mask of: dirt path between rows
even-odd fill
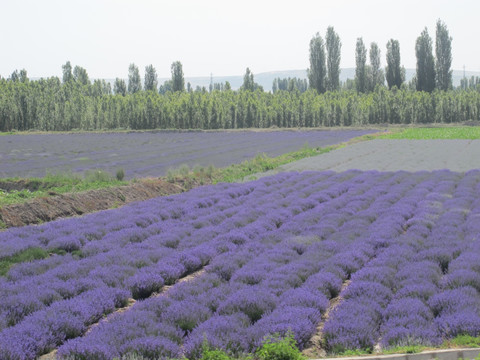
[[[184,277],[179,279],[172,285],[168,285],[163,287],[160,292],[152,294],[148,299],[161,296],[168,296],[168,291],[174,286],[180,283],[191,281],[205,273],[205,267],[199,270]],[[91,325],[89,327],[83,336],[87,335],[91,332],[93,328],[104,322],[108,322],[113,317],[125,312],[131,309],[136,302],[133,298],[131,298],[125,307],[116,309],[115,311],[109,314],[106,318],[102,319],[98,322]],[[56,360],[57,348],[49,353],[39,357],[39,360]]]
[[[144,179],[128,185],[101,189],[75,193],[70,193],[38,198],[33,199],[24,203],[8,205],[0,208],[0,220],[8,227],[18,227],[33,224],[37,224],[65,217],[69,217],[118,207],[134,201],[141,201],[156,197],[177,194],[188,190],[194,187],[200,186],[200,184],[191,184],[171,183],[159,178],[154,179]]]
[[[302,352],[303,355],[310,359],[314,359],[323,358],[327,356],[327,352],[324,348],[324,338],[323,329],[327,320],[329,319],[330,315],[340,304],[343,300],[343,296],[344,292],[350,284],[351,280],[346,280],[342,285],[341,291],[338,296],[330,300],[329,306],[323,315],[321,322],[317,326],[316,332],[307,344],[305,348]]]

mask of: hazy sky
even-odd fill
[[[342,54],[341,67],[355,67],[354,49],[357,37],[362,37],[367,46],[373,41],[378,43],[382,51],[382,67],[385,63],[386,44],[389,38],[399,39],[402,62],[406,68],[415,68],[415,41],[425,26],[434,40],[436,20],[440,18],[446,23],[453,40],[453,69],[461,70],[465,64],[467,71],[480,71],[480,27],[478,23],[480,0],[308,0],[284,1],[244,0],[240,1],[216,0],[0,0],[0,30],[1,38],[0,75],[7,77],[16,69],[26,68],[30,77],[61,75],[61,66],[68,60],[87,69],[90,78],[104,78],[127,77],[129,64],[135,62],[143,76],[145,65],[154,64],[160,77],[170,77],[170,64],[177,60],[182,62],[185,76],[242,75],[248,66],[255,73],[279,70],[306,69],[308,65],[308,48],[310,39],[318,31],[323,38],[329,25],[333,25],[342,40]]]

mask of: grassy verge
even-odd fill
[[[43,178],[30,178],[26,179],[14,178],[10,178],[0,179],[0,207],[13,204],[22,203],[30,199],[74,192],[80,192],[90,190],[125,185],[129,183],[119,179],[103,171],[97,170],[93,170],[85,172],[84,177],[68,173],[56,174],[50,174]],[[18,187],[18,190],[1,190],[8,187]]]
[[[443,348],[480,348],[480,336],[474,337],[473,337],[469,335],[458,335],[458,336],[450,340],[445,341],[442,345]]]
[[[417,140],[424,139],[480,139],[480,127],[441,127],[439,128],[409,128],[399,131],[395,131],[391,133],[379,135],[377,138],[382,139],[413,139]]]
[[[196,167],[190,170],[186,164],[177,169],[170,169],[166,177],[167,181],[174,182],[191,182],[195,181],[200,184],[204,183],[209,184],[214,184],[220,182],[234,182],[242,179],[247,176],[272,170],[282,165],[305,158],[320,155],[346,146],[355,143],[374,139],[379,136],[376,134],[369,134],[349,140],[351,141],[325,147],[318,147],[312,148],[306,143],[302,149],[275,157],[270,157],[264,154],[259,154],[254,158],[238,164],[233,164],[223,168],[217,168],[210,166],[206,168],[202,167]]]
[[[402,346],[383,349],[380,353],[375,355],[406,354],[413,354],[420,353],[424,351],[444,350],[448,349],[471,348],[480,348],[480,336],[476,337],[468,335],[459,335],[454,338],[444,341],[439,347],[432,347],[420,345],[416,345]],[[333,356],[343,357],[373,355],[372,351],[357,349],[359,350],[349,350],[334,354],[330,354],[330,356],[335,355]]]
[[[280,166],[303,158],[317,155],[331,151],[337,147],[312,148],[305,146],[301,150],[281,155],[277,157],[270,157],[264,154],[258,154],[255,158],[248,160],[222,168],[216,168],[211,165],[207,167],[196,166],[191,170],[186,164],[177,169],[170,169],[167,174],[166,180],[173,183],[178,183],[187,184],[186,188],[189,188],[188,184],[215,184],[221,182],[234,182],[242,179],[247,176],[254,174],[263,172],[274,169]]]
[[[240,180],[250,175],[267,171],[296,160],[325,153],[352,143],[374,139],[379,134],[368,134],[340,144],[324,147],[311,148],[306,144],[302,149],[275,157],[270,157],[263,154],[239,164],[235,164],[222,168],[216,168],[212,166],[204,167],[197,166],[192,169],[185,165],[177,169],[170,169],[164,179],[170,182],[178,184],[187,190],[200,185],[209,184],[215,184],[219,182],[232,182]],[[130,182],[121,181],[124,175],[122,169],[114,176],[103,171],[93,170],[86,172],[83,177],[67,173],[52,175],[48,175],[44,178],[29,178],[25,179],[15,178],[0,179],[0,207],[8,205],[22,203],[34,198],[51,196],[64,193],[79,192],[126,185]],[[20,189],[5,191],[4,183],[21,183]]]

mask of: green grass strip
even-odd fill
[[[442,348],[480,348],[480,336],[476,337],[475,337],[468,335],[459,335],[454,338],[450,340],[445,341],[442,345]]]
[[[396,347],[385,349],[382,353],[386,355],[389,354],[414,354],[419,353],[427,349],[428,348],[423,346],[417,345],[412,345],[408,346],[404,346]]]
[[[254,158],[250,160],[247,160],[239,164],[234,164],[224,168],[219,169],[218,172],[214,176],[214,183],[221,182],[234,182],[247,176],[250,175],[263,172],[274,169],[282,165],[308,157],[310,157],[326,153],[336,148],[337,147],[332,146],[321,148],[312,148],[305,146],[304,148],[298,151],[285,154],[275,157],[270,157],[264,154],[258,155]]]
[[[355,143],[375,139],[378,135],[373,134],[369,134],[354,138],[346,142],[330,146],[313,148],[306,144],[300,150],[273,157],[263,154],[258,154],[255,158],[244,161],[238,164],[233,164],[223,168],[216,168],[211,165],[207,167],[197,166],[191,170],[187,165],[182,165],[178,168],[174,169],[169,169],[165,178],[168,182],[185,184],[192,183],[198,184],[226,182],[228,183],[240,181],[245,177],[277,168],[285,164],[305,158],[320,155],[346,146]]]
[[[339,144],[323,147],[310,148],[306,143],[303,148],[297,151],[288,153],[275,157],[270,157],[264,154],[258,155],[253,159],[245,161],[239,164],[234,164],[224,168],[218,169],[214,174],[214,183],[219,182],[234,182],[242,179],[247,176],[272,170],[288,163],[306,158],[315,156],[329,152],[358,142],[372,140],[379,136],[375,134],[367,134]]]
[[[83,177],[69,173],[50,174],[43,178],[26,178],[28,179],[12,178],[0,179],[0,207],[8,205],[22,203],[34,198],[51,196],[53,195],[99,189],[129,184],[128,182],[119,180],[105,172],[97,170],[86,171]],[[1,185],[9,182],[21,182],[25,188],[20,190],[5,191],[1,189]]]
[[[9,257],[4,258],[0,260],[0,276],[5,276],[13,265],[20,263],[32,261],[42,259],[49,257],[49,252],[44,249],[40,248],[30,248],[19,252]]]
[[[395,132],[378,136],[377,139],[410,139],[414,140],[429,139],[480,139],[480,127],[441,127],[439,128],[407,128],[402,131]]]

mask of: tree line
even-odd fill
[[[0,80],[0,131],[25,130],[53,131],[119,129],[225,129],[248,128],[344,126],[375,124],[406,124],[445,123],[480,120],[480,92],[474,89],[424,92],[414,91],[405,86],[389,90],[385,87],[378,87],[372,92],[362,93],[354,90],[328,91],[319,95],[316,90],[310,89],[302,93],[298,91],[279,90],[274,93],[266,92],[259,88],[253,90],[173,91],[168,91],[164,94],[151,90],[138,91],[132,94],[110,94],[106,85],[98,80],[89,86],[73,82],[64,84],[57,77],[35,81],[14,81]]]
[[[426,27],[416,41],[416,75],[408,86],[417,90],[431,92],[436,89],[446,91],[452,89],[452,72],[451,67],[452,59],[451,38],[446,24],[439,19],[436,24],[435,57],[433,55],[433,42]],[[374,91],[377,86],[384,86],[386,80],[389,90],[394,87],[399,88],[405,83],[405,69],[401,64],[399,40],[391,39],[386,43],[386,60],[385,73],[381,67],[381,52],[377,43],[372,42],[367,56],[367,50],[362,37],[356,40],[355,57],[355,79],[346,86],[362,93]],[[341,40],[331,25],[328,29],[324,40],[318,32],[310,41],[309,55],[310,67],[307,72],[310,87],[321,93],[328,91],[337,91],[342,88],[339,79],[340,71],[341,49]],[[367,64],[367,57],[371,63]]]
[[[27,130],[57,131],[115,129],[225,129],[242,128],[345,126],[379,124],[449,123],[480,119],[480,78],[464,79],[459,89],[453,89],[451,74],[451,39],[445,24],[439,20],[437,26],[434,58],[433,43],[426,28],[416,40],[417,74],[409,84],[405,83],[405,69],[401,66],[399,41],[392,39],[386,45],[386,68],[381,68],[381,52],[378,44],[371,42],[368,53],[362,38],[358,38],[356,44],[356,65],[355,78],[342,84],[339,79],[340,71],[341,41],[333,27],[328,27],[324,41],[318,33],[310,40],[308,79],[291,78],[274,80],[271,92],[266,92],[255,82],[253,73],[247,67],[240,90],[233,91],[229,83],[211,83],[208,89],[185,84],[182,64],[178,61],[171,64],[171,78],[159,86],[157,72],[153,65],[146,65],[143,84],[138,66],[130,63],[127,81],[117,78],[112,85],[104,80],[90,80],[86,69],[68,62],[62,66],[62,79],[54,77],[30,82],[26,70],[14,71],[8,79],[0,78],[0,131]]]

